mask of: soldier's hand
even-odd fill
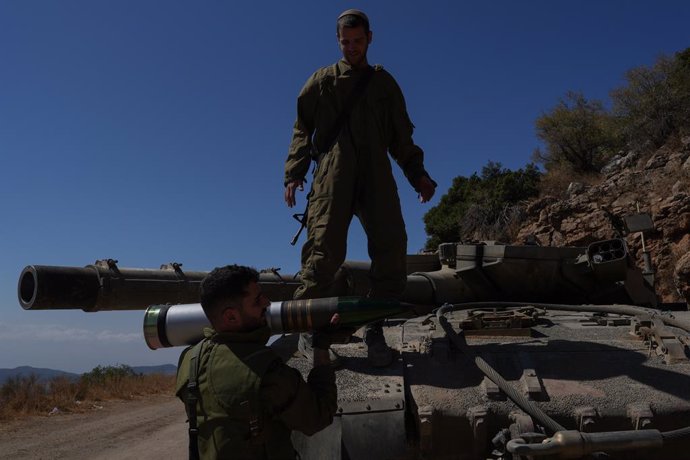
[[[314,331],[312,341],[314,348],[327,349],[334,343],[345,343],[342,336],[345,335],[349,336],[356,331],[350,328],[340,328],[340,317],[338,313],[335,313],[331,318],[329,326]]]
[[[340,316],[338,313],[334,313],[331,319],[329,327],[332,328],[337,329],[340,325]]]
[[[435,192],[436,183],[432,180],[426,175],[422,175],[417,183],[417,188],[419,199],[421,203],[425,203],[429,201],[433,196]]]
[[[284,195],[284,200],[288,207],[292,208],[296,203],[296,190],[298,187],[300,191],[304,191],[304,182],[301,180],[293,180],[286,185]]]

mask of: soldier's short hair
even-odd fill
[[[338,17],[337,24],[337,33],[339,37],[339,35],[341,28],[346,27],[350,28],[354,28],[362,26],[366,34],[368,34],[370,30],[370,26],[368,18],[364,13],[358,10],[347,10]]]
[[[258,282],[259,276],[255,268],[233,264],[222,267],[218,267],[211,271],[202,281],[200,288],[200,303],[208,319],[213,323],[214,319],[230,304],[235,303],[239,303],[243,297],[247,294],[247,286],[252,282]]]

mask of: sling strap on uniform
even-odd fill
[[[368,66],[364,73],[352,89],[349,96],[345,101],[343,108],[339,114],[325,139],[327,140],[326,147],[321,153],[318,148],[312,148],[317,154],[315,159],[317,166],[325,154],[336,141],[337,137],[345,123],[349,117],[356,103],[365,91],[368,84],[376,70],[380,70],[380,66],[372,67]],[[299,238],[300,234],[307,225],[309,201],[313,191],[314,182],[312,181],[310,192],[308,193],[304,212],[300,214],[293,214],[293,218],[299,222],[300,226],[298,230],[291,240],[290,244],[294,246]],[[338,65],[334,64],[334,70]],[[315,169],[314,174],[317,174]]]
[[[349,95],[345,101],[342,109],[328,133],[328,135],[324,137],[327,142],[325,148],[321,151],[325,152],[328,151],[335,142],[339,133],[352,112],[352,110],[365,91],[371,78],[376,71],[374,67],[368,66],[364,71],[362,76],[355,84]],[[321,149],[316,148],[317,153],[320,153]],[[338,65],[335,63],[334,67]]]
[[[200,397],[198,377],[200,364],[200,356],[204,345],[208,339],[204,339],[192,349],[192,356],[190,360],[190,369],[187,387],[186,403],[189,426],[188,432],[189,434],[189,460],[199,460],[198,437],[197,414],[197,403]]]

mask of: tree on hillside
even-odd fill
[[[481,239],[504,239],[509,238],[513,226],[519,218],[519,202],[538,195],[538,186],[541,174],[534,164],[528,164],[525,168],[514,171],[503,168],[501,164],[489,161],[483,168],[480,175],[474,174],[468,178],[460,175],[454,179],[451,187],[441,198],[439,204],[431,208],[424,216],[425,228],[428,238],[426,244],[426,249],[435,249],[440,243]]]
[[[576,173],[587,173],[598,172],[623,144],[616,125],[616,120],[605,110],[601,100],[587,100],[581,93],[569,92],[551,111],[540,116],[536,121],[537,137],[545,143],[545,150],[537,149],[534,153],[534,161],[543,164],[547,171],[556,167],[569,169]]]
[[[690,47],[672,57],[661,56],[652,67],[641,66],[630,70],[626,73],[627,84],[620,88],[613,90],[611,94],[615,114],[621,118],[626,141],[635,146],[643,146],[647,144],[654,149],[663,145],[671,135],[688,130],[690,122]]]

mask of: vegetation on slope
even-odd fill
[[[582,94],[570,91],[549,111],[538,117],[535,122],[537,136],[543,143],[543,147],[536,149],[532,156],[534,162],[543,168],[541,173],[533,163],[515,172],[502,168],[500,164],[489,161],[480,175],[474,174],[469,177],[457,176],[438,204],[425,214],[424,219],[427,236],[426,249],[434,250],[440,242],[483,240],[497,239],[512,242],[523,218],[521,211],[526,200],[545,195],[563,197],[571,181],[594,184],[601,180],[601,170],[615,156],[626,151],[651,152],[679,137],[690,134],[690,47],[672,57],[662,56],[651,66],[642,66],[629,70],[625,76],[625,84],[610,91],[612,109],[607,109],[603,101],[588,99]]]
[[[58,377],[46,382],[41,382],[36,375],[9,378],[0,389],[0,420],[16,419],[24,416],[87,411],[97,407],[100,402],[113,399],[124,400],[136,399],[147,395],[167,393],[171,394],[174,389],[174,376],[158,374],[142,375],[133,371],[131,367],[124,365],[116,366],[98,366],[90,372],[81,375],[79,379],[73,380],[66,377]]]

